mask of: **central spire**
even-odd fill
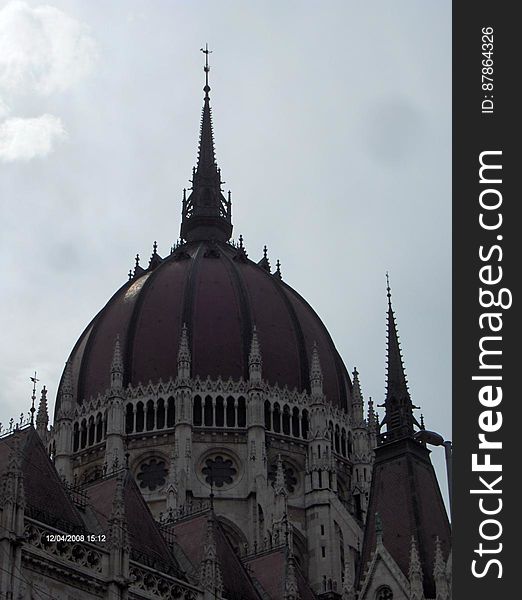
[[[226,242],[230,239],[232,232],[230,191],[227,199],[223,196],[222,187],[221,172],[216,163],[214,145],[212,121],[212,113],[210,105],[209,66],[208,59],[211,52],[207,45],[200,50],[205,54],[205,64],[203,68],[205,73],[204,100],[201,123],[197,166],[193,168],[191,192],[187,198],[184,190],[182,211],[181,238],[187,241],[205,240]]]

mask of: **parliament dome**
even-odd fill
[[[118,290],[87,327],[75,345],[69,358],[72,392],[78,403],[104,394],[110,385],[110,371],[115,342],[119,338],[123,367],[124,387],[166,381],[177,376],[177,357],[183,325],[187,327],[191,364],[191,377],[229,380],[248,379],[248,359],[254,328],[257,332],[263,363],[263,380],[269,384],[301,392],[309,390],[311,357],[315,343],[322,367],[324,393],[328,402],[346,410],[351,403],[351,382],[347,371],[324,324],[308,303],[293,289],[282,280],[279,265],[272,271],[266,253],[258,263],[249,259],[241,237],[238,242],[232,242],[231,198],[223,195],[221,173],[215,157],[211,108],[207,80],[201,123],[197,165],[193,170],[190,189],[183,192],[180,240],[166,257],[158,255],[156,243],[148,267],[142,268],[138,261],[127,282]],[[56,411],[60,407],[61,390],[58,389]]]
[[[243,245],[200,240],[180,244],[167,258],[161,258],[155,251],[146,270],[137,266],[133,277],[118,290],[82,333],[69,358],[72,373],[73,393],[79,402],[105,393],[110,384],[110,369],[115,340],[119,336],[124,370],[124,384],[135,386],[177,377],[177,357],[183,324],[187,326],[192,362],[192,377],[230,379],[248,378],[248,358],[254,325],[257,332],[263,360],[263,378],[271,384],[303,391],[309,388],[311,355],[315,342],[321,360],[324,392],[328,401],[337,406],[346,407],[350,393],[351,385],[347,371],[326,328],[316,313],[303,298],[280,278],[279,269],[272,274],[266,256],[258,264],[248,258]]]

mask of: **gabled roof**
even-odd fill
[[[30,426],[4,438],[0,439],[0,474],[6,473],[9,463],[9,459],[14,443],[14,435],[19,436],[19,451],[21,455],[21,468],[24,478],[24,489],[28,515],[59,529],[70,530],[72,528],[85,529],[81,516],[66,491],[39,437],[34,428]]]
[[[378,586],[384,582],[388,583],[392,589],[395,587],[394,599],[400,600],[396,592],[402,593],[404,599],[409,598],[409,582],[408,580],[382,542],[378,540],[375,550],[363,576],[360,589],[358,596],[359,600],[373,600],[375,592],[375,582],[378,581]]]
[[[383,537],[386,548],[405,576],[408,574],[410,561],[410,544],[412,535],[416,540],[423,572],[424,589],[426,597],[434,597],[435,589],[433,575],[433,568],[436,544],[436,537],[440,538],[444,556],[448,555],[451,543],[450,526],[434,470],[429,457],[430,452],[419,442],[411,438],[404,438],[377,447],[375,453],[370,498],[361,558],[361,572],[365,569],[376,546],[375,516],[377,512],[382,522]]]
[[[284,596],[284,589],[286,565],[286,557],[284,548],[280,548],[271,552],[262,554],[247,561],[247,565],[268,596],[273,600],[283,600]],[[301,600],[314,600],[317,598],[297,565],[295,571],[299,593]]]
[[[228,599],[247,600],[259,600],[260,596],[245,568],[236,554],[217,518],[215,518],[215,534],[217,558],[220,566],[223,580],[224,594]],[[176,537],[176,541],[192,564],[196,573],[203,558],[207,527],[208,511],[174,524],[171,528]]]
[[[158,569],[164,572],[171,572],[180,577],[182,571],[177,562],[171,553],[163,536],[133,478],[127,472],[123,478],[124,513],[127,524],[129,541],[131,549],[131,558]],[[111,515],[113,499],[116,491],[117,476],[113,476],[95,482],[87,487],[86,491],[89,498],[88,507],[93,511],[101,531],[107,532],[109,526],[108,521]]]

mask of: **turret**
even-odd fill
[[[56,469],[60,476],[72,484],[72,424],[73,402],[72,371],[71,363],[67,361],[64,372],[61,387],[60,402],[55,425],[55,441],[56,445],[55,464]]]
[[[107,433],[106,438],[105,461],[108,469],[112,469],[120,467],[124,465],[125,426],[123,380],[123,364],[120,347],[119,336],[115,341],[110,372],[110,385],[107,418]]]
[[[414,535],[411,539],[409,573],[410,591],[409,600],[425,600],[423,588],[423,575]]]
[[[222,597],[223,589],[223,582],[221,570],[218,559],[215,532],[214,514],[211,509],[207,521],[207,526],[206,537],[204,546],[203,559],[200,566],[199,582],[204,591],[204,600],[216,600]]]
[[[47,440],[49,417],[48,411],[47,394],[47,390],[44,385],[41,391],[41,396],[38,408],[36,419],[36,429],[43,443],[45,444]]]

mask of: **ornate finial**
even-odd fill
[[[267,246],[265,245],[263,249],[263,256],[257,264],[269,273],[271,272],[270,261],[269,263]]]
[[[423,575],[417,547],[414,536],[411,537],[410,562],[409,568],[410,596],[409,595],[410,600],[424,600],[423,581]]]
[[[282,275],[280,270],[281,264],[279,260],[279,258],[276,263],[276,269],[273,275],[279,279],[282,279]]]
[[[137,268],[139,267],[140,259],[139,253],[137,253],[135,259],[135,268]]]
[[[424,416],[422,413],[420,416],[420,429],[425,430],[424,417]]]
[[[41,391],[41,396],[37,414],[36,419],[36,425],[38,432],[46,432],[49,420],[48,412],[47,399],[47,390],[45,384]]]
[[[178,376],[182,379],[190,379],[191,363],[191,357],[188,333],[187,325],[183,322],[177,358]]]
[[[200,51],[202,51],[205,55],[205,65],[203,69],[204,69],[205,75],[205,85],[204,90],[207,97],[208,97],[208,93],[210,89],[208,81],[208,74],[210,70],[210,67],[208,62],[209,54],[213,52],[212,51],[208,49],[208,44],[206,44],[205,49],[201,48]]]
[[[363,408],[363,397],[360,384],[359,378],[359,374],[356,367],[354,367],[353,374],[353,387],[352,392],[354,417],[357,424],[361,423],[364,419]]]
[[[119,334],[117,334],[116,337],[113,350],[113,355],[111,365],[111,389],[118,389],[122,388],[123,384],[123,363],[120,346],[120,341]]]
[[[128,277],[129,281],[132,280],[133,275],[132,270],[131,268],[128,273]]]
[[[382,543],[383,537],[383,527],[381,518],[379,513],[377,511],[375,514],[375,530],[377,543]]]
[[[437,600],[449,600],[450,596],[446,567],[439,537],[436,537],[434,564],[433,576],[435,581],[436,595]]]
[[[287,492],[285,480],[285,475],[283,462],[280,454],[278,454],[276,464],[276,473],[274,485],[274,490],[275,494],[280,494],[287,495]]]
[[[386,272],[387,292],[387,297],[390,304],[391,301],[391,291],[389,279],[389,274],[390,273]]]
[[[156,255],[157,253],[157,241],[154,241],[153,246],[153,255]]]
[[[310,369],[310,380],[312,395],[322,397],[322,392],[323,376],[319,358],[319,354],[316,341],[314,341],[311,360]]]
[[[253,327],[252,336],[249,357],[249,377],[251,382],[255,382],[259,383],[261,380],[262,360],[259,341],[257,331],[255,323]]]
[[[36,409],[35,410],[36,390],[36,383],[40,380],[38,379],[37,378],[37,373],[35,370],[34,376],[29,378],[33,383],[33,387],[31,399],[32,399],[31,410],[30,408],[31,418],[31,425],[34,425],[34,413]]]

